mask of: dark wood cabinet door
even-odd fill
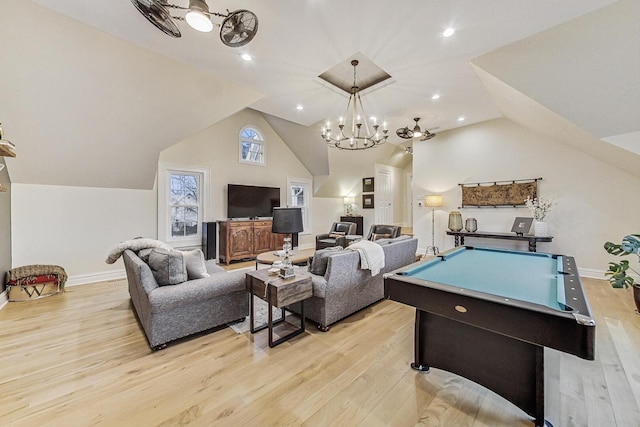
[[[228,251],[230,259],[246,257],[249,257],[253,255],[253,233],[251,224],[247,225],[234,224],[229,227]]]
[[[264,222],[261,221],[254,223],[253,235],[254,233],[254,253],[257,254],[265,252],[273,249],[272,243],[271,222],[264,221]]]

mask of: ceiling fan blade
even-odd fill
[[[222,22],[220,32],[220,37],[223,43],[230,47],[240,47],[245,45],[251,41],[256,35],[258,27],[258,21],[256,15],[247,10],[238,10],[233,12]]]
[[[146,19],[167,35],[178,38],[182,36],[180,31],[167,10],[158,0],[131,0],[132,3],[136,8]]]
[[[396,134],[401,138],[405,139],[409,139],[413,138],[413,131],[407,127],[403,127],[405,128],[400,128],[396,130]]]

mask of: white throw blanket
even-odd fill
[[[361,240],[348,246],[347,249],[356,251],[359,253],[361,262],[361,269],[370,269],[372,276],[376,276],[385,265],[385,258],[384,251],[380,245],[374,242],[367,240]]]
[[[174,249],[170,245],[158,240],[146,238],[136,238],[138,239],[127,240],[119,243],[109,254],[105,262],[111,264],[115,263],[125,250],[129,249],[136,252],[142,249],[151,248],[160,248],[168,250]]]

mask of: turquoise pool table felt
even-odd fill
[[[507,251],[479,248],[469,249],[461,248],[444,257],[444,260],[437,258],[404,273],[415,278],[494,295],[543,305],[555,309],[564,310],[564,284],[561,272],[561,259],[545,254]]]

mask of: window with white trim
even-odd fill
[[[265,151],[266,145],[261,132],[256,128],[252,126],[246,126],[241,129],[239,136],[239,161],[243,163],[259,165],[266,165],[266,155]]]
[[[201,223],[205,220],[208,205],[207,201],[209,192],[209,170],[205,168],[199,168],[186,166],[159,164],[158,198],[158,238],[176,247],[200,246],[202,239]]]
[[[311,222],[310,214],[311,192],[311,186],[312,182],[310,179],[300,178],[287,178],[287,190],[288,188],[287,201],[288,207],[297,207],[301,208],[303,220],[303,232],[299,234],[310,234],[311,230],[310,226]]]

